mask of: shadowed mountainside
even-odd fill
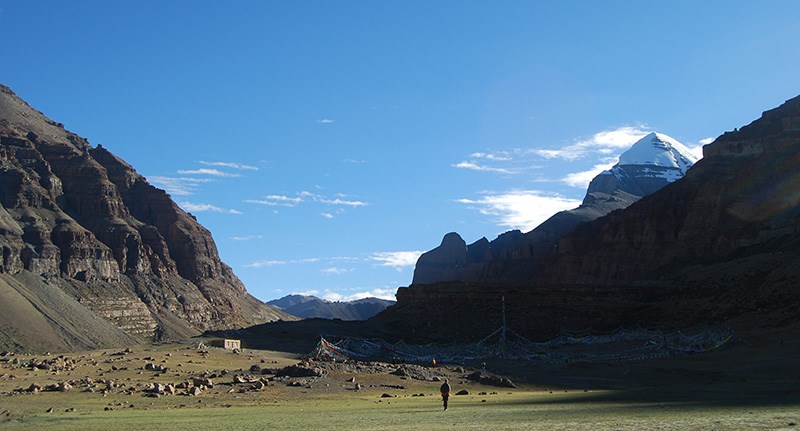
[[[527,281],[505,282],[504,273],[471,283],[453,281],[398,289],[398,303],[375,318],[401,332],[421,334],[433,339],[480,338],[501,325],[501,298],[505,295],[510,326],[531,338],[548,338],[562,329],[612,330],[620,326],[675,327],[720,324],[744,314],[770,312],[775,318],[774,325],[781,326],[800,317],[800,193],[800,96],[770,111],[743,129],[725,133],[704,148],[704,157],[681,179],[623,209],[576,227],[559,241],[551,256],[525,269]]]

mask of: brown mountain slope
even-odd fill
[[[517,284],[487,282],[467,284],[455,282],[413,286],[398,289],[397,304],[377,317],[399,331],[407,331],[437,339],[480,338],[500,326],[501,298],[505,296],[510,326],[527,336],[542,339],[564,330],[609,330],[639,326],[675,328],[724,323],[750,313],[768,313],[776,319],[773,324],[779,326],[800,318],[800,143],[800,96],[776,108],[742,129],[726,133],[704,148],[704,157],[683,178],[624,209],[591,222],[580,224],[559,242],[556,254],[532,269],[530,281]]]
[[[210,233],[191,216],[179,208],[164,191],[152,186],[130,166],[100,146],[94,148],[84,139],[68,131],[29,106],[6,87],[0,85],[0,245],[2,249],[0,274],[40,280],[50,289],[60,289],[94,314],[112,322],[128,334],[146,339],[189,336],[204,330],[242,326],[291,317],[251,297],[229,267],[221,262]],[[106,340],[98,339],[87,343],[102,345]],[[0,338],[8,331],[0,328]],[[80,318],[73,325],[80,327]]]

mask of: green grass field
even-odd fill
[[[239,355],[213,348],[205,355],[190,345],[133,346],[134,353],[122,356],[111,350],[70,355],[75,361],[75,367],[61,371],[34,369],[23,365],[30,357],[18,357],[23,363],[14,364],[7,358],[0,362],[0,430],[193,430],[420,430],[443,429],[501,430],[516,429],[543,430],[799,430],[800,408],[793,382],[775,387],[775,381],[733,378],[727,374],[692,371],[688,379],[676,384],[669,383],[687,370],[673,368],[677,363],[607,365],[579,368],[579,372],[605,381],[615,372],[614,383],[645,372],[664,377],[660,380],[649,377],[646,384],[589,389],[564,370],[555,370],[562,384],[544,383],[545,370],[529,367],[540,380],[521,382],[518,389],[498,388],[467,381],[455,367],[439,367],[435,371],[449,377],[455,390],[467,389],[470,395],[452,396],[449,411],[442,411],[437,382],[413,380],[368,368],[328,372],[325,376],[302,380],[304,385],[291,388],[285,380],[277,380],[260,390],[254,390],[247,384],[236,384],[232,376],[247,372],[253,364],[281,367],[298,362],[297,356],[288,353],[248,350]],[[154,382],[175,384],[211,370],[229,370],[199,396],[171,395],[154,398],[145,396],[144,386]],[[69,392],[31,392],[20,391],[33,383],[44,386],[62,381],[87,379],[112,379],[125,387],[104,393],[84,391],[78,384]],[[155,373],[144,370],[145,362],[169,365],[169,372]],[[691,360],[715,366],[706,356]],[[363,385],[357,392],[351,378]],[[381,398],[384,393],[392,394],[393,398]]]
[[[301,400],[235,404],[231,407],[205,406],[193,399],[182,407],[167,403],[147,405],[137,396],[135,408],[120,407],[107,412],[97,403],[75,401],[75,412],[32,413],[23,415],[1,425],[4,429],[35,430],[49,429],[70,430],[179,430],[194,429],[267,430],[304,430],[308,429],[377,430],[481,429],[502,430],[518,429],[547,430],[794,430],[800,415],[796,406],[753,406],[719,407],[627,402],[612,402],[594,401],[591,394],[553,396],[545,393],[517,392],[510,394],[453,397],[449,411],[442,411],[438,397],[379,398],[375,396],[334,396]]]

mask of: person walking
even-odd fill
[[[444,383],[440,386],[440,390],[443,402],[444,411],[448,411],[448,399],[450,395],[451,391],[451,387],[448,379],[445,379]]]

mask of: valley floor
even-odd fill
[[[467,380],[465,376],[475,370],[464,366],[410,367],[407,373],[396,373],[398,364],[308,364],[326,370],[322,376],[277,377],[277,370],[299,362],[299,354],[246,349],[239,354],[212,347],[198,349],[198,340],[172,344],[133,346],[129,348],[45,356],[7,354],[0,358],[0,429],[116,430],[263,429],[408,430],[447,429],[618,430],[798,430],[800,422],[800,342],[796,341],[797,325],[772,330],[742,331],[739,341],[724,350],[672,359],[551,366],[517,362],[491,361],[486,369],[514,380],[518,388],[492,387]],[[437,379],[449,378],[455,392],[466,389],[467,395],[452,395],[449,411],[442,411]]]

